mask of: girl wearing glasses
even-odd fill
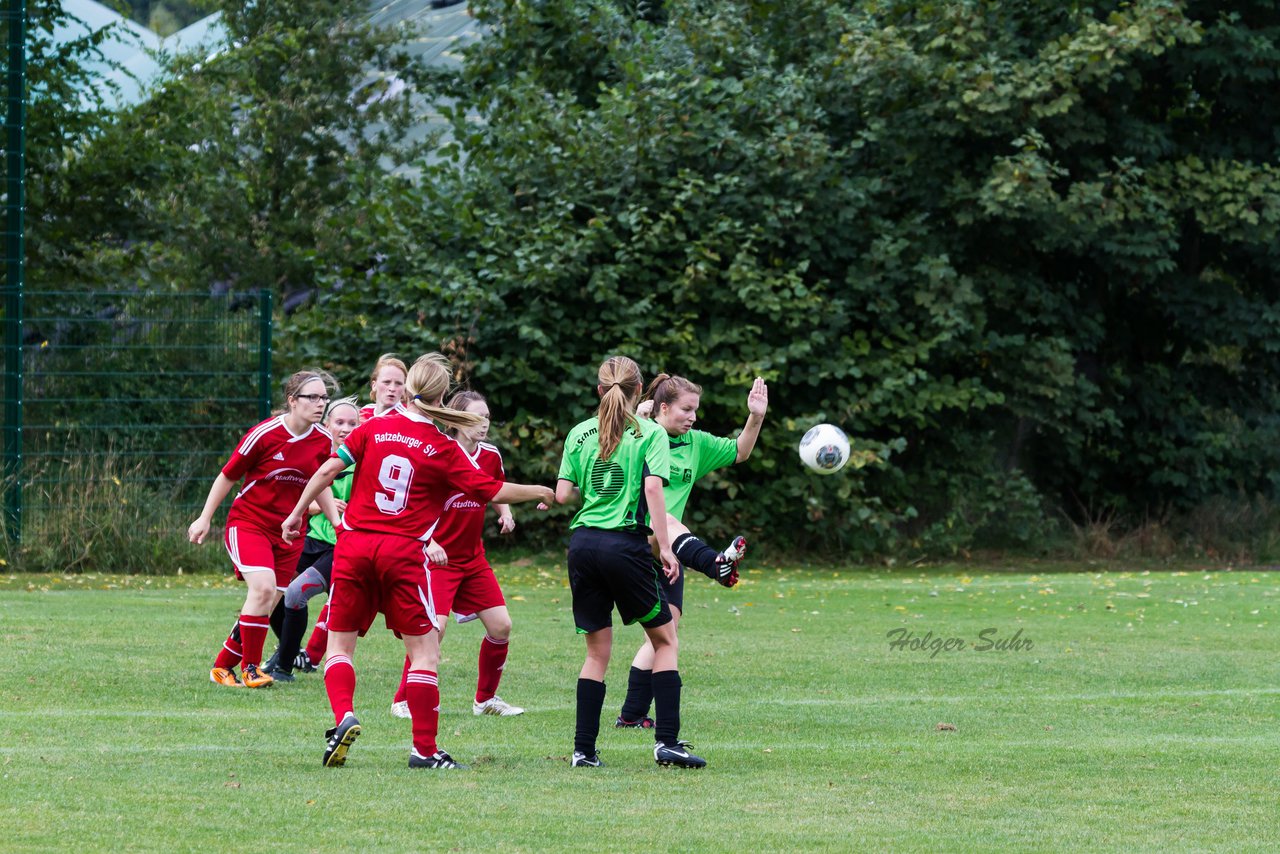
[[[272,608],[293,577],[303,544],[286,542],[281,536],[280,526],[310,478],[331,455],[332,438],[319,424],[328,403],[332,378],[318,370],[296,372],[284,384],[286,410],[255,426],[241,439],[212,485],[201,514],[188,528],[188,539],[200,545],[209,533],[214,513],[238,481],[244,481],[229,510],[223,538],[238,577],[246,582],[248,592],[238,620],[217,656],[209,678],[220,686],[260,688],[272,685],[272,678],[259,670]],[[321,498],[321,507],[332,520],[338,518],[328,494]],[[241,665],[241,680],[235,675],[235,666]]]
[[[278,649],[263,669],[277,682],[294,682],[293,670],[296,666],[304,672],[315,671],[314,663],[300,647],[308,626],[308,603],[310,599],[329,590],[336,537],[336,529],[314,502],[308,509],[311,514],[296,576],[289,585],[277,610],[281,611]],[[329,408],[324,424],[332,437],[332,446],[334,453],[359,423],[359,404],[354,396],[334,401]],[[354,466],[348,466],[337,477],[331,487],[336,509],[339,515],[343,513],[350,494]],[[324,648],[322,644],[317,653],[317,659],[323,655]],[[324,639],[325,632],[319,627],[316,632]]]

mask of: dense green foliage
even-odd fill
[[[716,481],[717,497],[694,500],[694,514],[719,532],[742,524],[778,540],[875,549],[911,541],[931,548],[1030,539],[1044,533],[1047,512],[1124,514],[1132,521],[1188,509],[1218,495],[1276,495],[1277,227],[1280,223],[1275,99],[1277,13],[1267,4],[1107,4],[1087,9],[1054,3],[667,2],[661,13],[600,2],[510,3],[493,0],[472,5],[491,31],[472,53],[457,86],[455,154],[466,167],[439,173],[374,212],[366,238],[390,257],[376,276],[337,290],[300,329],[303,347],[326,352],[321,329],[347,329],[367,342],[361,360],[389,341],[407,351],[451,341],[466,379],[490,394],[526,439],[512,467],[525,475],[550,473],[556,437],[591,408],[594,363],[612,350],[634,354],[646,369],[684,373],[705,385],[704,423],[723,432],[739,423],[747,380],[758,372],[771,382],[773,403],[759,460]],[[798,470],[791,451],[803,427],[821,418],[841,424],[884,460],[862,472],[820,482]]]
[[[32,47],[32,116],[41,116],[43,104],[52,103],[63,112],[32,121],[27,143],[32,154],[32,209],[42,213],[28,236],[31,287],[66,289],[69,283],[119,291],[122,280],[142,287],[221,292],[273,288],[285,299],[304,300],[312,289],[315,269],[348,258],[344,234],[373,176],[418,157],[421,145],[406,140],[416,116],[410,98],[381,98],[393,79],[412,85],[422,74],[396,47],[412,30],[382,31],[367,24],[361,0],[293,0],[268,4],[216,3],[232,47],[212,55],[166,57],[167,73],[144,103],[114,115],[78,112],[65,120],[80,93],[94,91],[92,81],[67,75],[84,61],[88,48],[74,45],[59,52],[45,41]],[[33,10],[33,24],[41,29],[63,14],[58,0],[40,0]],[[58,81],[62,88],[45,91],[44,78]]]
[[[347,94],[364,66],[388,68],[426,94],[432,83],[394,54],[400,31],[377,34],[355,24],[357,4],[293,3],[223,8],[239,47],[209,63],[186,62],[148,104],[124,116],[59,174],[80,205],[67,230],[86,282],[119,277],[181,287],[274,287],[291,309],[317,291],[321,300],[291,317],[281,368],[321,360],[360,387],[376,354],[443,348],[457,359],[459,378],[490,395],[512,474],[527,480],[553,478],[561,435],[592,410],[595,365],[613,351],[704,384],[703,427],[726,434],[740,426],[751,376],[770,381],[772,405],[759,450],[748,464],[712,477],[689,518],[709,535],[745,529],[781,546],[940,550],[1041,541],[1057,520],[1164,520],[1216,502],[1277,499],[1280,197],[1277,148],[1280,13],[1269,3],[868,2],[737,0],[648,2],[476,0],[471,7],[486,29],[440,106],[454,134],[413,184],[379,168],[415,156],[397,135],[425,116],[422,99],[383,99],[364,111]],[[821,419],[841,424],[876,462],[822,481],[799,468],[793,449],[805,427]]]

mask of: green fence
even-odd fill
[[[251,425],[268,416],[271,404],[271,295],[265,292],[219,296],[167,293],[26,292],[22,317],[5,316],[9,334],[18,333],[22,346],[5,354],[6,393],[3,424],[5,455],[5,531],[10,541],[65,535],[68,505],[75,504],[80,518],[93,518],[95,507],[108,514],[136,513],[139,526],[194,518],[216,473],[237,440]]]

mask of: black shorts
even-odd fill
[[[683,612],[683,600],[685,580],[685,567],[681,564],[679,575],[674,582],[669,580],[663,570],[660,559],[654,558],[652,562],[656,573],[663,587],[669,605]]]
[[[334,549],[334,545],[308,536],[304,540],[303,550],[297,565],[295,576],[299,575],[309,568],[314,568],[322,577],[326,586],[326,592],[331,584]]]
[[[665,593],[653,568],[652,552],[646,536],[640,534],[583,527],[572,531],[568,553],[568,570],[575,624],[579,633],[590,633],[612,626],[612,610],[616,606],[624,624],[639,623],[647,628],[656,628],[670,622],[672,618]]]

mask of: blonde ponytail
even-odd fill
[[[478,426],[486,421],[482,416],[448,408],[442,405],[443,398],[451,386],[451,367],[447,357],[436,351],[419,357],[408,370],[405,389],[408,400],[407,406],[451,429]]]
[[[600,459],[608,460],[621,441],[624,430],[629,426],[639,429],[639,424],[634,414],[635,405],[643,388],[643,378],[637,364],[630,358],[623,356],[614,356],[605,360],[598,372],[601,401],[597,412]]]

